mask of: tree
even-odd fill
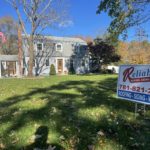
[[[117,54],[120,55],[121,59],[120,58],[121,63],[120,61],[121,64],[125,64],[129,63],[129,52],[128,51],[129,45],[130,44],[122,41],[119,41],[116,50],[117,48]]]
[[[75,74],[76,72],[74,68],[73,60],[73,56],[70,60],[69,69],[69,74]]]
[[[55,51],[56,47],[56,45],[55,45],[53,40],[50,38],[46,36],[40,36],[38,39],[39,42],[44,44],[42,44],[43,46],[41,47],[45,48],[41,51],[42,50],[38,51],[37,49],[35,56],[34,62],[35,66],[35,74],[38,76],[43,70],[45,65],[47,65],[47,62],[49,66],[49,60],[53,55]]]
[[[50,69],[50,75],[56,75],[56,70],[54,64],[51,64]]]
[[[91,43],[88,45],[91,58],[91,63],[92,67],[90,68],[93,68],[95,70],[99,70],[102,64],[109,64],[111,62],[116,62],[120,60],[120,56],[116,54],[114,46],[110,45],[108,42],[98,38],[94,40],[94,43]]]
[[[121,63],[130,64],[149,64],[150,62],[149,57],[150,59],[150,52],[149,54],[150,48],[150,44],[147,40],[147,35],[144,29],[140,28],[139,27],[136,31],[136,39],[135,41],[127,42],[129,43],[120,41],[118,43],[117,51],[118,53],[121,57]]]
[[[150,62],[150,58],[149,60],[150,56],[149,52],[150,50],[150,43],[149,43],[146,41],[140,42],[140,43],[137,41],[133,41],[129,43],[127,43],[120,41],[118,45],[118,53],[121,57],[121,63],[124,64],[149,64]]]
[[[115,39],[114,40],[118,39],[118,36],[125,31],[130,27],[141,24],[150,20],[150,14],[149,10],[150,2],[149,0],[102,0],[99,5],[98,8],[97,13],[99,14],[103,11],[108,13],[108,14],[112,19],[112,21],[108,29],[111,39]]]
[[[0,32],[3,32],[6,37],[6,42],[2,44],[1,45],[0,53],[3,54],[7,55],[10,54],[17,54],[18,52],[17,36],[17,30],[18,26],[16,22],[14,21],[12,17],[8,16],[4,16],[6,17],[2,17],[0,20]]]
[[[5,0],[11,4],[16,11],[18,18],[20,26],[21,25],[23,32],[25,35],[28,47],[29,55],[29,63],[28,76],[33,76],[33,71],[32,73],[33,68],[34,56],[34,45],[35,39],[38,39],[38,36],[41,36],[42,32],[48,27],[56,26],[65,22],[66,22],[66,11],[64,7],[63,6],[62,0],[18,0]],[[29,37],[27,30],[29,30]],[[30,27],[30,28],[27,27],[31,26]]]

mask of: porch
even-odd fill
[[[3,77],[14,77],[19,76],[19,70],[18,59],[18,55],[0,55],[0,78]]]

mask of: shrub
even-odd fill
[[[56,70],[54,65],[52,64],[51,63],[50,70],[50,75],[56,75]]]
[[[73,65],[73,60],[71,58],[70,63],[69,70],[69,74],[75,74],[76,73]]]
[[[100,73],[105,74],[112,74],[114,72],[112,70],[108,69],[101,69]]]
[[[69,74],[75,74],[75,70],[73,64],[71,64],[69,68]]]

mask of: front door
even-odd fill
[[[16,62],[14,61],[7,61],[6,64],[7,66],[8,76],[15,75],[16,73]]]
[[[63,59],[57,59],[57,63],[58,69],[57,67],[58,71],[58,74],[62,74],[63,72]]]

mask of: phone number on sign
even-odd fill
[[[147,88],[147,89],[143,87],[134,86],[124,85],[120,84],[119,87],[120,90],[132,91],[137,92],[145,93],[150,94],[150,88]]]

